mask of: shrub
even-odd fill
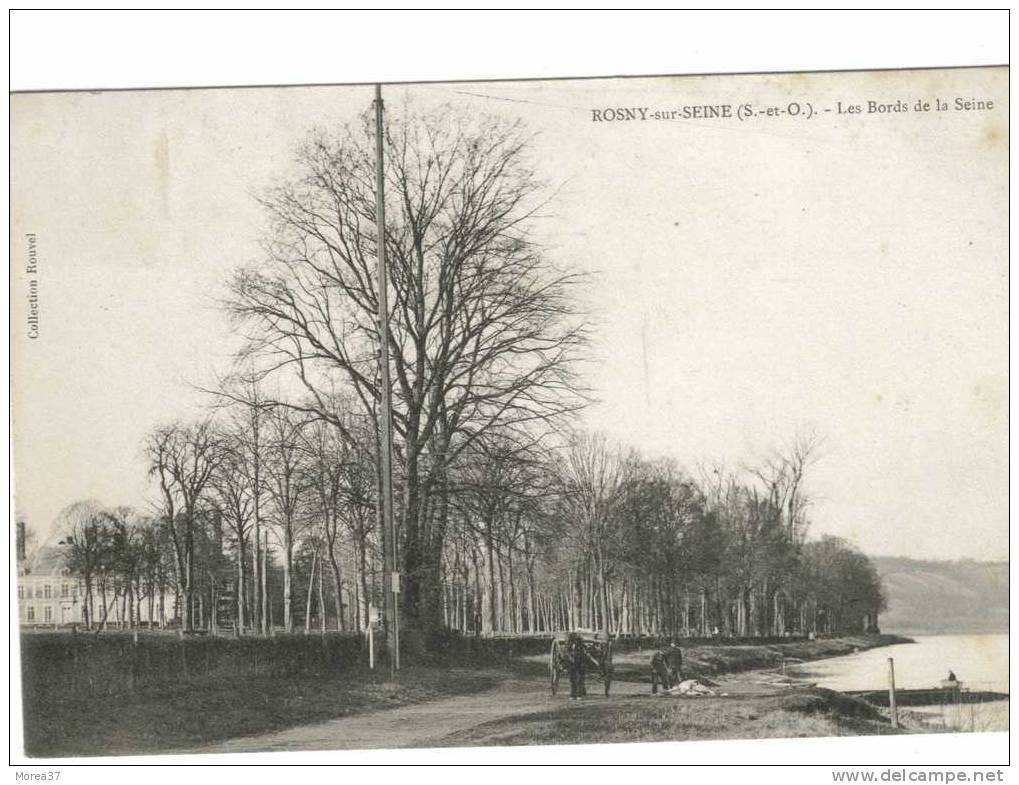
[[[136,643],[130,634],[57,634],[24,635],[21,642],[23,691],[27,700],[66,699],[157,690],[201,679],[229,680],[254,676],[274,677],[335,675],[358,669],[366,659],[363,638],[355,634],[283,635],[268,638],[174,637],[163,634],[139,634]]]

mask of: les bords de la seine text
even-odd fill
[[[951,97],[947,98],[917,98],[888,101],[871,100],[855,101],[836,100],[830,104],[816,104],[812,101],[796,100],[762,103],[745,102],[739,103],[693,104],[665,107],[643,106],[625,106],[590,108],[590,117],[593,122],[616,122],[727,119],[749,120],[759,118],[788,117],[809,119],[824,114],[840,116],[917,114],[939,112],[985,112],[994,110],[995,102],[989,99],[973,97]]]

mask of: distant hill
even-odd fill
[[[947,561],[924,561],[895,557],[871,557],[883,582],[889,608],[880,617],[880,625],[883,632],[923,634],[1008,632],[1009,575],[1007,562]]]

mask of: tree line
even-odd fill
[[[535,633],[583,627],[628,634],[746,637],[858,631],[874,628],[885,601],[876,571],[868,558],[838,538],[808,539],[807,500],[802,483],[817,443],[803,439],[754,470],[701,469],[696,478],[668,460],[652,459],[593,434],[576,432],[567,443],[547,449],[488,439],[459,466],[444,491],[448,533],[440,564],[440,626],[466,633]],[[170,621],[167,607],[185,629],[234,626],[240,631],[365,630],[370,605],[381,606],[382,585],[376,460],[373,449],[352,449],[329,424],[284,408],[233,404],[213,418],[156,429],[149,437],[147,454],[163,498],[158,513],[142,515],[126,507],[107,509],[92,501],[74,504],[62,514],[71,571],[81,579],[86,626],[111,620],[111,604],[122,603],[115,616],[133,627],[143,619]]]
[[[293,174],[262,195],[266,216],[262,258],[231,275],[224,305],[245,345],[212,393],[209,415],[153,429],[143,448],[158,502],[147,516],[84,502],[66,512],[75,569],[91,597],[110,584],[122,603],[163,603],[169,591],[184,629],[216,624],[225,611],[240,630],[364,629],[370,605],[381,605],[379,490],[379,342],[387,341],[393,382],[394,477],[401,620],[412,646],[445,629],[518,633],[588,626],[623,633],[759,635],[839,631],[874,626],[884,599],[869,561],[841,540],[808,540],[806,472],[816,454],[816,441],[803,438],[758,466],[733,472],[718,467],[693,473],[579,429],[576,416],[590,400],[581,371],[592,333],[582,306],[586,277],[554,262],[535,236],[548,196],[529,159],[529,135],[520,124],[446,109],[392,118],[385,133],[386,254],[390,263],[390,311],[380,330],[374,268],[377,250],[374,131],[368,119],[337,134],[316,131],[298,151]],[[89,607],[90,624],[105,611]]]

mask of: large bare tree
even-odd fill
[[[526,428],[581,406],[572,365],[585,334],[576,317],[574,291],[579,277],[552,264],[533,240],[530,228],[545,196],[526,158],[527,138],[520,125],[447,111],[404,116],[390,122],[385,137],[387,224],[386,244],[392,292],[387,334],[393,365],[394,416],[402,491],[401,522],[405,618],[427,630],[440,623],[440,571],[445,515],[426,516],[427,499],[451,462],[490,428]],[[381,396],[377,380],[377,292],[374,274],[376,247],[373,131],[368,123],[335,137],[316,135],[300,149],[297,176],[272,190],[263,200],[270,217],[263,264],[238,270],[231,283],[230,311],[248,330],[247,358],[257,357],[266,374],[290,373],[306,394],[285,401],[331,422],[351,444],[358,439],[330,409],[329,398],[339,384],[370,414]]]

